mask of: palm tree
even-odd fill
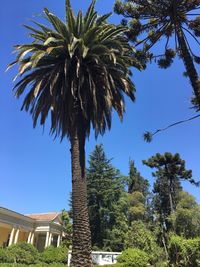
[[[194,41],[199,46],[200,42],[197,37],[200,37],[200,17],[198,11],[200,8],[200,0],[133,0],[123,1],[117,0],[115,6],[115,12],[124,16],[123,24],[131,26],[128,34],[129,38],[135,43],[135,46],[143,45],[143,52],[149,52],[154,45],[163,38],[167,40],[162,42],[164,50],[164,54],[159,55],[149,54],[150,59],[158,60],[158,65],[163,68],[169,67],[172,63],[174,58],[177,53],[182,59],[186,69],[186,73],[189,77],[192,85],[195,97],[192,101],[198,111],[200,107],[200,79],[196,70],[194,62],[200,63],[200,57],[196,56],[192,50],[190,42]],[[138,36],[142,36],[142,40],[138,40]],[[173,46],[174,49],[169,48]]]
[[[34,39],[31,43],[14,46],[17,52],[16,60],[8,68],[18,63],[19,67],[18,75],[20,79],[13,87],[17,98],[26,93],[21,110],[30,111],[35,128],[38,119],[43,126],[50,112],[51,124],[50,133],[63,139],[67,137],[71,144],[72,176],[72,193],[73,227],[72,256],[71,267],[91,266],[91,241],[88,215],[85,170],[85,140],[89,135],[92,126],[96,135],[104,133],[106,129],[111,127],[112,110],[114,109],[122,120],[124,109],[124,93],[133,101],[135,89],[130,77],[129,67],[133,65],[139,68],[140,66],[134,58],[134,52],[123,33],[126,29],[121,26],[115,26],[107,23],[106,21],[110,14],[99,17],[94,9],[95,0],[93,0],[84,17],[80,10],[76,18],[73,12],[69,0],[66,0],[66,22],[64,22],[45,8],[44,13],[45,17],[51,26],[49,27],[35,21],[33,26],[24,26],[31,31],[30,36]]]

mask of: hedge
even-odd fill
[[[117,262],[116,266],[119,267],[146,267],[149,261],[149,258],[147,254],[143,251],[139,249],[134,249],[130,248],[122,252],[122,254],[117,258]]]
[[[192,239],[186,239],[182,237],[174,235],[170,238],[169,246],[169,250],[170,266],[177,267],[181,266],[182,267],[196,267],[200,266],[200,237]]]

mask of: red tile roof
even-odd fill
[[[25,215],[31,218],[36,220],[51,221],[55,219],[60,213],[58,212],[51,212],[47,213],[33,214],[27,214]]]

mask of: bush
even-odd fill
[[[169,267],[169,265],[167,261],[159,261],[161,262],[157,262],[155,265],[155,267]]]
[[[31,267],[66,267],[66,265],[60,263],[56,263],[48,265],[49,264],[44,263],[40,263],[32,265],[33,264],[29,265],[19,264],[15,264],[11,263],[13,264],[8,263],[2,264],[4,263],[0,264],[0,267],[28,267],[26,266]]]
[[[0,263],[10,263],[14,262],[14,260],[13,256],[7,249],[1,248],[0,249]]]
[[[148,229],[146,225],[141,221],[136,221],[132,223],[131,228],[127,233],[125,243],[126,248],[136,248],[145,252],[149,255],[149,262],[153,265],[159,261],[165,258],[164,252],[163,252],[162,248],[159,247],[156,242],[156,237],[154,233]]]
[[[144,252],[138,249],[130,249],[130,248],[122,252],[122,254],[117,258],[117,262],[116,266],[119,267],[146,267],[148,263],[149,258],[147,254]]]
[[[40,260],[41,261],[49,264],[52,263],[66,263],[67,259],[68,250],[67,248],[62,246],[58,247],[54,247],[52,246],[47,248],[41,253]]]
[[[185,267],[196,267],[200,266],[199,264],[200,258],[200,238],[189,239],[185,239],[182,237],[174,235],[170,237],[169,248],[169,254],[170,262],[171,266],[176,267],[180,267],[178,266]]]
[[[0,252],[0,263],[14,263],[29,264],[33,264],[37,262],[38,258],[38,253],[37,249],[30,244],[22,243],[20,244],[12,245],[11,247],[3,249],[1,247]]]

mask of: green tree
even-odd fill
[[[91,4],[85,16],[79,11],[77,16],[74,15],[69,0],[66,0],[66,21],[64,22],[45,8],[44,13],[45,17],[49,23],[50,28],[34,21],[34,26],[24,26],[31,31],[32,42],[15,46],[17,54],[16,59],[9,67],[15,64],[19,65],[18,75],[21,80],[15,84],[14,91],[17,98],[26,93],[21,110],[29,111],[32,116],[34,127],[39,119],[41,125],[45,124],[46,120],[50,117],[50,132],[56,136],[60,136],[62,141],[66,136],[71,144],[72,174],[72,195],[73,217],[73,238],[71,267],[91,266],[91,243],[89,221],[87,205],[87,194],[85,174],[85,141],[90,132],[90,127],[94,128],[96,136],[104,133],[106,129],[111,127],[112,110],[114,109],[122,120],[125,108],[123,94],[125,93],[133,102],[135,89],[130,77],[129,67],[133,65],[140,67],[134,59],[134,52],[124,35],[126,28],[106,23],[109,14],[99,17],[94,9],[95,0]]]
[[[61,216],[62,218],[63,226],[65,227],[65,231],[66,237],[65,235],[65,240],[62,240],[62,245],[68,248],[71,244],[72,234],[72,221],[68,212],[64,209],[63,208]]]
[[[147,179],[143,178],[140,173],[139,171],[138,173],[136,166],[135,168],[135,164],[133,160],[131,160],[129,164],[129,169],[128,186],[128,193],[132,193],[136,191],[137,191],[141,192],[144,196],[145,197],[147,196],[149,187],[149,183]]]
[[[184,191],[183,191],[179,193],[179,200],[174,214],[172,214],[170,219],[172,220],[174,230],[177,235],[182,236],[186,238],[192,238],[199,237],[200,235],[200,207],[193,196],[188,193]]]
[[[130,226],[132,222],[138,220],[145,220],[146,208],[145,203],[145,199],[142,193],[138,191],[136,191],[131,194],[127,194],[127,214],[129,222],[129,224]]]
[[[124,16],[123,24],[127,25],[128,23],[129,29],[128,36],[131,41],[133,41],[135,46],[142,44],[142,49],[144,53],[151,51],[150,59],[154,58],[158,60],[158,65],[162,68],[166,68],[171,65],[176,54],[178,54],[183,61],[186,69],[186,72],[190,79],[195,96],[194,103],[199,110],[200,106],[200,79],[195,66],[195,62],[200,64],[200,57],[195,55],[192,50],[193,40],[198,46],[200,43],[198,39],[200,36],[200,17],[197,11],[200,7],[200,3],[199,0],[156,0],[152,1],[144,0],[130,0],[126,1],[117,0],[115,6],[115,12]],[[154,53],[161,49],[152,50],[152,47],[158,43],[162,39],[166,40],[161,42],[164,52],[158,55]],[[142,40],[138,40],[141,36]]]
[[[123,191],[123,186],[121,180],[122,177],[119,171],[112,166],[110,159],[107,159],[102,145],[97,145],[92,153],[91,153],[89,161],[89,167],[87,171],[87,177],[88,199],[89,217],[90,221],[92,241],[92,245],[99,248],[110,249],[112,245],[111,232],[113,228],[116,224],[116,220],[121,212],[122,206],[120,209],[119,205],[120,197],[122,197]]]
[[[199,267],[200,265],[200,237],[192,239],[186,239],[182,237],[174,235],[172,235],[171,237],[170,235],[169,250],[169,255],[170,265],[168,266],[175,267]]]
[[[133,160],[130,160],[129,165],[128,189],[128,193],[129,193],[127,197],[128,205],[128,211],[129,223],[130,225],[134,218],[134,220],[143,219],[150,219],[151,216],[150,211],[150,199],[149,184],[148,180],[141,176],[140,172],[138,172],[138,171]]]
[[[151,174],[157,179],[155,180],[153,191],[155,194],[154,200],[155,204],[155,208],[160,217],[161,222],[165,224],[169,229],[170,225],[168,219],[169,215],[171,215],[175,210],[177,205],[179,192],[182,190],[181,184],[181,180],[186,180],[193,184],[198,185],[192,177],[192,171],[185,168],[185,161],[181,159],[179,154],[177,153],[174,155],[170,153],[166,153],[162,155],[158,153],[154,156],[153,156],[147,160],[144,160],[143,163],[151,168],[155,169],[157,170]]]
[[[125,244],[126,248],[136,248],[141,250],[147,253],[149,257],[152,264],[153,264],[161,260],[160,257],[164,256],[163,255],[162,249],[158,246],[156,242],[157,242],[155,233],[153,231],[149,230],[147,226],[143,221],[139,220],[134,222],[133,222],[129,230],[126,235],[126,237]]]
[[[128,222],[127,209],[127,197],[126,199],[127,193],[125,192],[123,193],[122,193],[118,201],[114,206],[114,214],[115,220],[111,230],[109,233],[109,239],[107,239],[106,246],[107,247],[112,251],[118,251],[120,252],[124,250],[125,244],[126,235],[129,228]]]

